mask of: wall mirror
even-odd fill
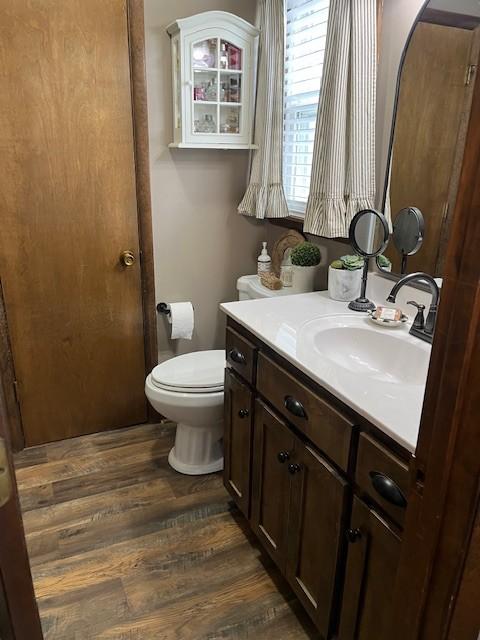
[[[385,252],[392,264],[390,273],[400,275],[417,271],[424,271],[436,277],[442,278],[446,249],[452,217],[455,207],[474,86],[477,80],[480,46],[480,3],[476,0],[431,0],[424,4],[412,29],[405,47],[399,72],[387,176],[383,205],[383,211],[390,209],[394,231],[401,236],[390,242]],[[412,209],[420,210],[423,222],[412,213]],[[419,234],[415,240],[415,228]]]

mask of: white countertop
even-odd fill
[[[328,358],[322,359],[318,351],[312,349],[306,338],[315,320],[327,316],[351,315],[359,319],[359,323],[367,323],[370,329],[381,333],[402,332],[401,339],[426,352],[428,359],[431,346],[408,334],[408,326],[391,329],[377,327],[363,314],[348,310],[347,303],[331,300],[326,292],[316,292],[306,294],[240,301],[222,304],[220,309],[316,382],[368,420],[410,452],[414,452],[416,448],[425,387],[422,376],[422,383],[417,383],[408,384],[408,370],[405,375],[407,381],[400,384],[391,381],[388,377],[372,380],[351,371],[334,366]],[[371,296],[377,304],[385,304],[382,299],[377,300]],[[408,360],[403,366],[408,367]]]

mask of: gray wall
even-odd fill
[[[376,155],[377,187],[377,207],[381,205],[385,181],[389,144],[396,90],[396,85],[400,61],[405,44],[410,31],[423,4],[423,0],[384,0],[384,6],[381,38],[379,44],[379,62],[377,82],[377,100]]]
[[[168,328],[163,316],[158,319],[158,332],[160,359],[191,350],[223,347],[224,319],[218,310],[218,302],[236,299],[235,281],[239,275],[255,272],[261,240],[268,239],[270,248],[275,240],[284,232],[283,228],[242,217],[236,213],[236,207],[244,192],[248,165],[248,151],[192,150],[169,150],[168,145],[172,136],[171,64],[169,42],[164,26],[175,19],[208,10],[227,10],[253,22],[256,0],[180,0],[173,2],[158,0],[145,0],[145,15],[151,170],[156,284],[157,300],[174,301],[191,300],[195,306],[196,327],[193,341],[169,341]],[[385,0],[378,77],[377,102],[377,206],[381,203],[398,67],[404,44],[411,26],[422,5],[423,0]],[[319,271],[317,287],[327,288],[327,263],[352,250],[344,243],[309,237],[321,246],[324,266]]]
[[[430,0],[429,7],[441,10],[475,16],[480,16],[480,4],[479,0]]]
[[[238,215],[236,209],[245,189],[249,151],[169,149],[168,145],[172,140],[172,99],[170,43],[164,27],[174,20],[208,10],[223,10],[235,13],[250,21],[254,21],[256,0],[177,0],[173,3],[162,0],[145,0],[145,20],[151,178],[152,193],[156,296],[158,301],[193,301],[196,325],[193,341],[172,341],[168,339],[167,326],[164,316],[158,318],[159,359],[187,351],[223,347],[224,319],[218,308],[219,302],[236,299],[235,283],[238,276],[254,272],[261,241],[266,232],[264,224]]]

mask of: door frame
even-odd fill
[[[411,484],[400,563],[395,585],[394,609],[389,637],[393,640],[458,640],[466,636],[456,634],[459,628],[475,625],[480,629],[480,612],[477,606],[464,607],[466,580],[474,573],[480,575],[480,553],[471,547],[479,537],[474,525],[480,498],[480,431],[478,427],[480,408],[480,266],[478,259],[478,247],[480,243],[480,82],[476,82],[469,122],[457,200],[453,216],[437,324],[429,369],[417,448],[411,471]],[[478,601],[480,585],[477,581],[475,588]]]
[[[0,387],[0,438],[4,439],[6,446],[7,462],[11,485],[10,499],[0,509],[0,630],[6,633],[6,640],[43,640],[39,614],[34,591],[17,488],[9,438],[9,419],[8,410],[3,391]]]
[[[124,0],[127,19],[131,93],[132,99],[132,118],[134,150],[135,180],[140,258],[142,304],[144,337],[145,376],[149,373],[158,361],[155,297],[153,239],[149,154],[147,92],[145,52],[144,0]],[[5,398],[9,431],[12,448],[16,453],[25,447],[25,441],[20,408],[16,396],[14,363],[9,337],[7,320],[0,280],[0,380]],[[148,419],[154,419],[158,417],[146,399]]]

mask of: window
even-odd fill
[[[289,209],[293,212],[304,214],[308,197],[310,180],[317,112],[325,49],[329,6],[330,0],[286,0],[286,39],[285,72],[284,135],[284,187]]]

